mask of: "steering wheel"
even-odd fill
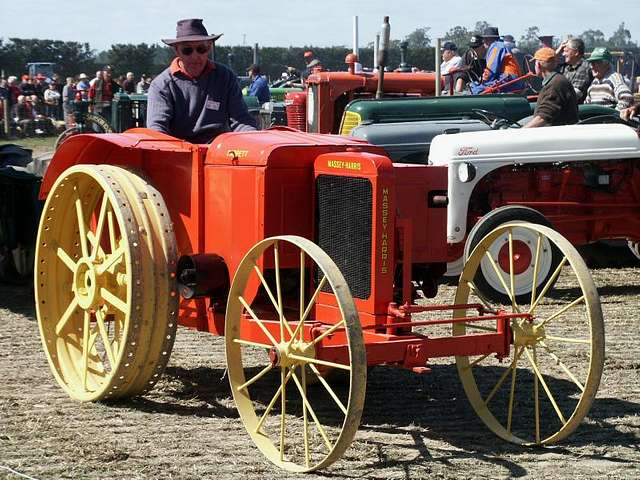
[[[478,116],[480,120],[487,124],[492,130],[511,128],[520,128],[523,126],[521,124],[506,117],[499,114],[482,109],[472,109],[472,112]]]

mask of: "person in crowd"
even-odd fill
[[[86,90],[88,91],[90,87],[90,84],[88,80],[88,76],[84,73],[80,73],[78,77],[78,81],[76,85],[76,89],[81,90]]]
[[[307,78],[313,71],[316,68],[322,67],[320,60],[316,58],[314,52],[310,50],[306,50],[303,55],[305,64],[305,68],[303,69],[301,77],[305,82]]]
[[[620,74],[614,71],[612,65],[612,56],[609,50],[604,47],[596,47],[587,60],[591,66],[592,73],[594,77],[590,87],[588,88],[585,103],[602,105],[614,108],[621,111],[633,105],[633,95],[631,91]]]
[[[583,103],[587,95],[587,91],[593,80],[593,75],[589,63],[584,59],[585,47],[584,41],[579,38],[571,38],[562,42],[556,51],[557,55],[561,54],[564,58],[564,63],[560,68],[560,72],[570,81],[574,88],[579,103]]]
[[[47,82],[47,78],[44,74],[40,73],[36,75],[36,81],[34,84],[35,93],[38,97],[40,101],[44,101],[44,92],[49,89],[49,83]]]
[[[132,94],[135,92],[136,86],[135,77],[133,72],[127,72],[126,77],[122,84],[122,88],[126,94]]]
[[[256,96],[261,104],[263,104],[270,101],[270,92],[266,76],[261,74],[260,66],[256,64],[253,64],[246,70],[251,80],[248,91],[248,95]]]
[[[72,122],[71,116],[73,115],[73,103],[75,99],[76,95],[76,85],[73,77],[66,77],[66,82],[63,88],[61,99],[63,108],[63,119],[65,120],[67,127],[70,127]]]
[[[101,82],[103,77],[103,73],[102,70],[97,70],[95,76],[89,83],[89,87],[93,86],[96,82]]]
[[[462,58],[458,54],[457,46],[453,42],[447,41],[442,44],[442,62],[440,67],[441,75],[446,76],[445,86],[445,90],[449,90],[450,86],[448,85],[454,85],[461,74],[459,71],[464,66]]]
[[[34,86],[33,81],[30,76],[25,74],[21,76],[22,81],[19,86],[20,94],[25,95],[23,96],[29,97],[37,93]]]
[[[209,35],[201,19],[185,19],[177,22],[176,38],[163,39],[164,43],[174,48],[176,56],[169,66],[152,81],[148,93],[147,126],[151,129],[195,143],[208,143],[221,133],[231,131],[248,131],[257,129],[256,122],[251,116],[243,99],[238,80],[235,74],[226,65],[208,60],[214,42],[222,35]]]
[[[37,135],[48,135],[52,133],[54,129],[52,120],[46,115],[46,109],[44,104],[37,95],[31,95],[31,97],[26,99],[26,101],[31,103],[34,116],[34,124],[35,128],[34,133]]]
[[[148,76],[146,74],[142,74],[141,77],[140,81],[136,84],[136,93],[139,94],[146,94],[149,88]]]
[[[553,46],[553,42],[554,36],[552,35],[540,35],[542,36],[538,36],[538,38],[540,42],[540,47],[543,48],[554,48]]]
[[[36,115],[33,109],[31,102],[27,101],[27,97],[21,94],[17,97],[17,101],[13,108],[12,113],[13,121],[17,124],[18,132],[21,136],[32,136],[34,132],[34,124]]]
[[[5,78],[1,78],[0,81],[0,103],[4,102],[5,100],[9,101],[10,95],[10,91],[9,87],[8,82]]]
[[[113,79],[113,72],[111,66],[105,66],[102,71],[102,79],[90,86],[88,97],[90,101],[94,102],[94,112],[99,113],[109,119],[111,118],[111,103],[115,94],[119,92],[121,88]]]
[[[498,28],[494,27],[487,27],[483,33],[483,41],[486,48],[486,67],[483,73],[481,82],[472,84],[471,89],[474,94],[480,93],[488,87],[492,87],[497,85],[511,82],[517,79],[521,74],[520,68],[516,60],[500,38]],[[521,81],[517,81],[506,86],[500,91],[507,92],[521,90],[526,87]]]
[[[578,122],[578,106],[576,93],[572,84],[561,74],[556,72],[557,62],[555,49],[542,47],[535,53],[534,58],[536,62],[536,73],[543,78],[542,89],[539,94],[533,118],[525,127],[526,128],[574,124]]]
[[[60,120],[58,113],[61,100],[61,96],[57,89],[57,85],[53,80],[49,85],[47,91],[46,89],[43,95],[43,100],[45,108],[45,115],[55,120]]]
[[[21,93],[19,86],[18,80],[16,76],[9,76],[7,80],[10,94],[9,98],[10,104],[10,108],[17,103],[17,98]]]

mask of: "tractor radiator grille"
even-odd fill
[[[317,196],[317,243],[334,261],[344,276],[354,298],[367,299],[371,292],[372,208],[372,185],[369,180],[361,178],[322,175],[317,178],[316,188]]]

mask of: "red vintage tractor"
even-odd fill
[[[343,137],[299,133],[283,129],[220,135],[212,145],[195,145],[142,128],[119,134],[73,136],[58,149],[44,179],[41,194],[46,202],[39,229],[35,273],[37,312],[43,346],[55,378],[71,397],[82,401],[104,401],[146,393],[158,381],[168,361],[178,324],[224,336],[230,387],[243,423],[258,448],[276,465],[292,471],[310,471],[328,466],[342,455],[354,438],[363,412],[368,368],[379,365],[425,374],[440,357],[454,356],[461,382],[472,408],[492,431],[506,441],[524,445],[547,445],[567,437],[583,420],[596,396],[604,361],[604,327],[598,294],[586,267],[571,244],[549,227],[524,223],[505,223],[478,242],[463,270],[453,304],[428,303],[416,288],[421,278],[436,278],[447,256],[446,168],[425,165],[393,164],[379,147]],[[514,231],[527,231],[534,242],[529,296],[515,296],[515,276],[521,282],[521,260],[514,252]],[[506,303],[484,299],[475,284],[482,260],[492,265],[508,296]],[[550,275],[539,275],[549,250],[560,259]]]

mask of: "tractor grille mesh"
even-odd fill
[[[317,220],[318,244],[334,261],[344,276],[353,296],[360,299],[366,299],[370,296],[371,282],[372,204],[372,186],[369,180],[361,178],[322,175],[317,178]]]

